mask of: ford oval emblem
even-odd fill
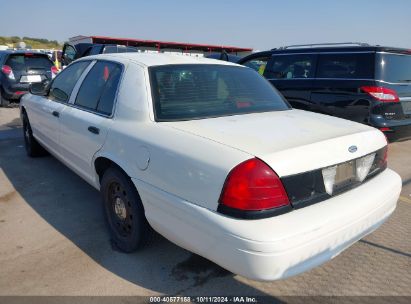
[[[357,150],[357,146],[353,145],[354,146],[350,146],[348,149],[349,152],[351,153],[355,153]]]

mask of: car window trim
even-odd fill
[[[356,78],[315,78],[311,77],[309,78],[267,78],[267,80],[274,81],[280,80],[284,81],[295,80],[343,80],[360,81],[378,81],[385,82],[383,81],[374,79]]]
[[[328,54],[326,55],[335,54],[356,54],[373,53],[377,53],[374,51],[337,51],[335,52],[329,51],[325,52],[308,52],[290,53],[275,53],[271,54],[272,58],[274,56],[283,56],[302,55],[315,55]]]
[[[411,56],[411,54],[398,53],[394,52],[380,51],[378,51],[375,53],[382,54],[394,55],[401,56]]]
[[[100,116],[110,119],[114,118],[114,115],[116,108],[119,90],[124,76],[125,66],[124,64],[120,62],[107,60],[105,59],[99,60],[95,59],[84,72],[88,71],[85,74],[83,73],[76,84],[75,88],[72,93],[73,99],[70,96],[70,102],[72,103],[67,103],[67,106]],[[113,102],[112,110],[110,115],[105,114],[98,111],[94,110],[78,105],[74,103],[81,87],[81,85],[93,67],[97,62],[106,62],[113,63],[117,65],[121,68],[121,73],[120,77]]]
[[[71,94],[68,102],[66,103],[69,104],[74,104],[76,98],[79,90],[85,78],[94,65],[96,64],[97,60],[90,60],[90,63],[83,72],[80,76],[78,80],[73,88],[72,94]],[[88,61],[86,60],[82,60],[81,62]]]

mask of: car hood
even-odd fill
[[[293,109],[293,110],[247,114],[195,120],[163,123],[170,127],[208,139],[240,150],[265,161],[281,176],[295,174],[328,166],[362,156],[375,151],[387,144],[384,135],[378,130],[365,125],[342,119],[316,113]],[[350,146],[357,146],[356,152],[347,151]]]

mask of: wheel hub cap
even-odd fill
[[[125,221],[127,213],[124,201],[119,197],[116,197],[114,203],[114,210],[118,218]]]

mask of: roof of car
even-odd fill
[[[124,63],[131,61],[148,67],[151,66],[165,65],[176,64],[209,64],[232,65],[237,65],[230,62],[222,61],[218,61],[214,59],[209,59],[207,58],[182,55],[169,54],[157,53],[142,53],[132,52],[130,53],[117,53],[103,54],[84,57],[78,60],[102,59],[113,60]]]
[[[345,46],[323,47],[325,46],[319,47],[291,47],[275,48],[268,52],[275,53],[311,53],[316,52],[314,53],[329,52],[388,52],[406,54],[411,54],[411,50],[409,49],[394,47],[382,46],[376,45],[378,46]]]
[[[48,56],[45,53],[34,50],[2,50],[1,49],[0,54],[26,54],[24,53],[36,54]]]
[[[276,54],[298,54],[321,53],[342,53],[365,52],[380,52],[395,53],[400,54],[411,55],[411,49],[400,48],[396,47],[378,46],[366,46],[330,46],[326,47],[322,46],[310,47],[284,47],[276,48],[269,50],[258,52],[253,53],[240,59],[237,63],[242,64],[251,59],[265,57],[269,57]]]

